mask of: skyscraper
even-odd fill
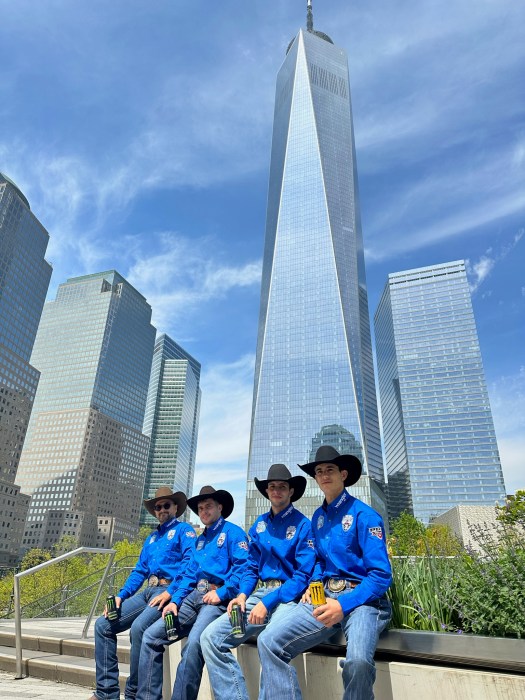
[[[48,233],[31,211],[28,200],[11,180],[0,172],[0,513],[0,566],[13,566],[17,561],[30,497],[20,493],[20,488],[15,482],[20,456],[38,383],[39,373],[29,362],[51,275],[51,267],[44,257],[49,239]]]
[[[193,486],[200,405],[200,377],[201,365],[181,347],[165,334],[161,334],[156,340],[154,352],[143,431],[150,439],[148,459],[143,499],[153,497],[156,489],[163,485],[169,485],[176,491],[182,491],[190,496]],[[157,524],[156,519],[143,509],[141,517],[141,524]]]
[[[347,56],[327,35],[313,29],[311,5],[309,1],[307,31],[301,30],[290,44],[277,78],[258,338],[256,360],[247,489],[246,522],[250,523],[268,504],[253,486],[253,476],[264,478],[271,463],[283,462],[293,469],[297,463],[308,461],[313,444],[322,436],[323,444],[332,444],[329,428],[335,425],[352,436],[352,442],[363,461],[364,475],[359,485],[369,503],[370,482],[380,487],[383,477],[360,217]],[[300,508],[310,514],[320,503],[318,488],[311,482]]]
[[[385,456],[388,476],[388,504],[391,517],[396,517],[405,509],[425,523],[456,505],[494,505],[495,501],[504,502],[505,489],[464,262],[458,261],[390,274],[375,315],[375,333]]]
[[[114,270],[70,279],[59,287],[55,300],[45,305],[31,360],[42,374],[20,462],[19,479],[23,490],[32,495],[23,542],[24,547],[40,546],[50,547],[64,535],[73,535],[81,545],[105,545],[121,537],[133,535],[138,527],[149,440],[142,430],[155,335],[155,330],[151,324],[151,308],[142,295]]]

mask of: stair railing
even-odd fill
[[[82,632],[82,638],[86,639],[88,629],[97,606],[107,577],[114,560],[116,550],[100,548],[81,547],[64,554],[14,575],[15,640],[16,654],[16,674],[15,679],[23,679],[22,643],[21,616],[20,579],[46,567],[77,555],[86,553],[95,554],[109,554],[109,558],[97,592],[87,619]]]

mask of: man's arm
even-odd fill
[[[148,544],[151,536],[150,534],[144,543],[136,565],[131,573],[126,580],[123,586],[117,595],[122,601],[134,595],[140,588],[149,574],[149,569],[147,563],[147,552]]]
[[[248,542],[245,533],[239,528],[231,529],[228,532],[228,548],[230,567],[227,578],[222,586],[215,591],[221,602],[227,601],[234,597],[239,590],[240,581],[245,572],[248,555]]]

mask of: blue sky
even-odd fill
[[[275,78],[288,42],[305,23],[305,0],[169,0],[39,0],[0,0],[0,169],[17,182],[52,237],[47,255],[54,268],[49,298],[67,277],[116,268],[146,296],[153,308],[153,323],[187,348],[203,364],[203,396],[195,491],[205,482],[230,489],[238,499],[234,519],[242,519],[271,137]],[[480,340],[508,493],[525,487],[525,46],[525,5],[519,0],[396,1],[313,0],[315,25],[348,51],[371,317],[389,272],[466,258]]]

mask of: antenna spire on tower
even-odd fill
[[[307,0],[307,31],[312,32],[313,30],[313,17],[312,4],[312,0]]]

